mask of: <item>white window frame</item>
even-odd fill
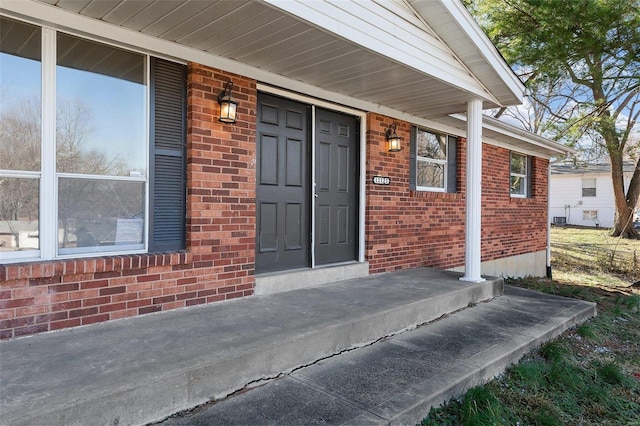
[[[583,216],[582,218],[583,222],[590,222],[599,223],[598,212],[598,210],[588,209],[590,210],[582,210]],[[590,218],[585,218],[585,217],[588,213],[589,217]]]
[[[525,154],[513,151],[510,152],[509,165],[510,172],[509,177],[509,186],[510,196],[514,198],[528,198],[528,169],[527,171],[528,163],[528,156]],[[525,158],[524,160],[525,174],[515,173],[511,170],[511,161],[514,154]],[[511,187],[511,178],[513,176],[522,178],[523,185],[524,189],[524,194],[513,193]]]
[[[416,191],[446,192],[447,188],[449,148],[449,135],[417,127],[416,128],[416,139],[415,143],[416,145],[415,150],[416,161],[415,165],[416,187]],[[442,160],[418,155],[418,132],[429,133],[438,137],[445,137],[445,158]],[[418,185],[418,162],[420,161],[433,164],[438,164],[443,165],[443,188],[437,187],[422,186]]]
[[[12,19],[41,27],[41,88],[42,93],[41,167],[40,171],[24,173],[25,172],[2,171],[3,175],[34,178],[39,177],[40,181],[39,208],[39,250],[32,250],[0,252],[0,264],[28,261],[38,261],[147,253],[149,237],[149,195],[150,105],[151,100],[150,69],[151,58],[147,53],[92,38],[69,31],[60,31],[70,35],[139,54],[144,57],[145,77],[144,141],[145,145],[145,177],[107,176],[81,175],[56,172],[56,103],[57,29],[10,17]],[[83,248],[81,253],[74,249],[61,249],[58,245],[58,179],[68,177],[87,179],[116,180],[143,182],[145,186],[143,244],[120,246],[113,246],[113,250],[106,250]]]

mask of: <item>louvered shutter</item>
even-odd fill
[[[451,193],[457,193],[457,138],[453,136],[448,136],[447,159],[447,185],[446,192]]]
[[[155,58],[152,58],[151,67],[150,179],[150,226],[149,247],[152,252],[172,251],[185,249],[186,211],[186,66]]]

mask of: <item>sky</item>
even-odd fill
[[[92,130],[86,137],[83,147],[86,152],[93,150],[104,151],[111,160],[115,156],[126,161],[130,170],[140,172],[146,171],[146,144],[138,142],[146,137],[146,90],[143,85],[95,73],[57,66],[57,100],[80,101],[90,107],[92,122],[88,125]],[[0,69],[2,85],[0,89],[0,109],[9,108],[14,102],[32,97],[40,97],[41,66],[39,61],[32,60],[2,53],[0,57]]]

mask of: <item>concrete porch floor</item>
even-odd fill
[[[167,420],[168,424],[312,424],[321,421],[331,423],[411,423],[425,414],[429,403],[439,403],[469,386],[493,376],[534,346],[596,313],[594,304],[509,288],[505,296],[478,305],[503,293],[502,279],[493,279],[477,284],[458,281],[460,274],[427,268],[417,269],[353,279],[317,287],[160,313],[0,342],[0,424],[56,425],[61,424],[141,424],[160,420],[176,412],[219,399],[247,386],[285,373],[283,378],[194,412],[210,417],[180,417]],[[475,306],[409,332],[397,334],[471,305]],[[374,344],[329,358],[327,357],[398,334]]]

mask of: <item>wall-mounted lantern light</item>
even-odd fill
[[[396,130],[396,124],[394,123],[389,126],[386,132],[387,148],[389,152],[399,152],[401,149],[400,144],[401,138],[397,135]]]
[[[238,101],[232,96],[233,83],[230,81],[226,83],[225,87],[218,96],[218,102],[220,105],[220,110],[219,121],[226,123],[236,123],[236,113]]]

